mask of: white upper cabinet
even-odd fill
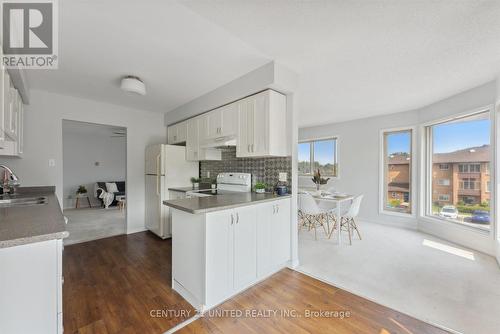
[[[287,156],[289,152],[287,139],[286,116],[286,96],[272,90],[267,90],[239,101],[237,156],[242,157],[281,156]]]
[[[222,137],[237,136],[238,105],[238,101],[233,103],[229,104],[211,111],[207,113],[208,134],[207,139],[213,139]]]
[[[180,123],[169,126],[167,132],[167,144],[175,144],[186,143],[186,159],[191,160],[220,160],[220,150],[216,149],[214,143],[227,139],[233,142],[236,138],[237,157],[286,156],[290,154],[287,137],[287,123],[286,96],[273,90],[267,90],[226,105]]]
[[[207,113],[208,127],[208,138],[213,139],[211,138],[216,138],[222,136],[222,108],[218,108]]]
[[[5,83],[5,76],[8,75],[5,70],[4,67],[0,61],[0,155],[2,155],[1,150],[4,146],[5,139],[4,128],[5,101],[6,99],[5,93],[6,91],[4,87]],[[0,46],[0,60],[2,56],[3,58],[3,50],[1,44]]]
[[[23,141],[24,131],[23,127],[24,115],[23,101],[17,89],[12,84],[8,73],[5,68],[1,67],[0,70],[0,156],[16,156],[20,157],[23,151],[24,142]]]
[[[195,161],[199,160],[199,133],[198,124],[199,118],[192,118],[187,121],[187,127],[186,150],[186,160],[191,161]]]
[[[184,121],[168,127],[167,130],[167,140],[168,144],[176,144],[186,142],[187,136],[187,121]]]

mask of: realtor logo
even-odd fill
[[[11,0],[2,2],[2,32],[3,48],[4,54],[2,58],[2,64],[8,68],[34,68],[53,69],[57,68],[57,4],[56,0],[42,0],[35,2],[31,2]]]

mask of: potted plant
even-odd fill
[[[255,186],[254,187],[256,193],[264,193],[267,187],[267,184],[262,182],[256,182]]]
[[[321,175],[319,168],[313,175],[312,181],[316,184],[316,190],[318,191],[320,190],[320,186],[327,183],[328,182],[330,178],[322,178]]]
[[[191,179],[190,180],[193,186],[193,189],[198,188],[199,188],[199,186],[200,178],[195,177],[191,177]]]
[[[88,194],[86,193],[88,192],[85,186],[84,185],[80,185],[77,190],[76,193],[78,195]]]

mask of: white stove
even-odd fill
[[[218,195],[223,194],[228,194],[236,192],[250,192],[252,182],[250,173],[221,173],[217,175],[217,189],[210,189],[186,192],[186,197],[202,197]]]

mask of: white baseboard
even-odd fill
[[[127,227],[126,235],[127,234],[131,234],[141,232],[147,231],[148,230],[144,227],[133,227],[131,228]]]

